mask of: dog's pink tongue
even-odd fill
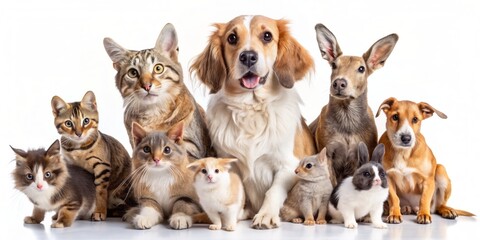
[[[260,77],[255,75],[247,75],[249,76],[245,76],[242,78],[242,82],[243,86],[249,89],[252,89],[258,86],[260,81]]]

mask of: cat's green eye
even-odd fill
[[[51,172],[47,172],[44,174],[45,178],[49,179],[47,178],[50,178],[52,176]]]
[[[127,73],[130,78],[137,78],[139,75],[137,70],[133,68],[132,68],[128,70],[128,73]]]
[[[147,146],[143,147],[144,154],[145,153],[150,153],[151,152],[151,148],[148,146]]]
[[[167,146],[166,146],[163,151],[163,153],[167,155],[171,153],[171,148]]]
[[[154,71],[156,74],[160,74],[164,72],[164,66],[161,64],[156,64],[154,67]]]
[[[26,174],[26,179],[29,180],[33,180],[33,175],[31,173],[27,173],[29,174]]]
[[[73,127],[73,122],[69,120],[66,120],[68,121],[64,121],[66,122],[64,123],[66,127],[71,128]]]
[[[206,169],[202,169],[201,171],[203,174],[207,174],[207,170]]]
[[[83,121],[83,124],[84,126],[89,124],[90,123],[90,119],[89,118],[85,118]]]

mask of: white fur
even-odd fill
[[[370,213],[371,220],[374,227],[379,228],[387,228],[387,225],[382,221],[381,217],[383,210],[383,202],[388,198],[388,188],[383,188],[380,186],[374,186],[368,190],[356,190],[352,182],[353,177],[347,177],[341,184],[337,193],[336,193],[339,198],[337,208],[336,208],[329,202],[329,213],[332,218],[332,223],[340,223],[344,222],[345,227],[350,228],[356,228],[358,225],[356,221]]]
[[[227,95],[223,89],[212,96],[207,111],[207,116],[211,138],[219,157],[234,157],[239,160],[237,164],[244,182],[245,190],[250,201],[254,212],[259,212],[254,218],[254,224],[261,224],[267,226],[278,225],[280,221],[279,216],[279,210],[285,200],[288,191],[294,183],[295,176],[294,170],[298,163],[298,159],[293,155],[295,132],[301,128],[301,116],[299,106],[301,102],[300,97],[294,89],[278,88],[275,93],[263,87],[257,89],[253,92],[249,92],[239,95]],[[273,77],[266,81],[277,81]]]
[[[170,216],[173,204],[170,195],[170,187],[174,182],[174,177],[168,172],[168,168],[156,169],[153,167],[148,167],[147,171],[144,178],[142,179],[151,192],[155,195],[155,199],[161,207],[165,216]]]
[[[30,183],[26,188],[21,191],[28,196],[30,200],[36,204],[40,208],[49,211],[55,210],[60,206],[56,205],[52,205],[51,200],[52,197],[56,192],[55,188],[50,186],[46,181],[44,181],[43,175],[44,175],[42,166],[39,166],[36,170],[35,168],[36,173],[35,182]],[[38,183],[42,185],[42,190],[37,187]]]
[[[160,212],[159,214],[158,211],[151,207],[145,207],[141,208],[140,213],[133,218],[133,225],[138,229],[148,229],[155,225],[159,223],[160,216]]]
[[[232,189],[230,188],[231,182],[231,175],[227,172],[221,172],[215,174],[213,169],[207,169],[207,175],[212,175],[211,182],[207,181],[207,176],[200,172],[196,174],[194,185],[197,194],[199,198],[199,201],[203,209],[207,214],[212,222],[208,229],[217,230],[223,227],[225,229],[231,231],[235,229],[237,221],[241,219],[243,214],[243,206],[242,201],[245,197],[243,186],[239,183],[240,185],[236,194],[232,193]],[[234,194],[238,197],[230,204],[226,204]]]
[[[415,134],[414,130],[411,127],[407,118],[402,125],[398,130],[398,131],[393,134],[393,137],[391,137],[393,144],[396,148],[410,148],[414,146],[415,146],[416,141]],[[409,146],[404,146],[401,139],[401,136],[406,134],[411,136],[411,140]]]

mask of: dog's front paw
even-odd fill
[[[432,221],[431,215],[429,214],[418,214],[417,217],[417,223],[422,224],[430,224]]]
[[[253,221],[251,227],[257,229],[268,229],[277,228],[280,224],[280,217],[277,215],[270,214],[266,213],[262,214],[263,213],[259,213],[254,216]]]
[[[180,213],[176,213],[171,216],[169,222],[170,227],[177,230],[190,228],[191,227],[193,222],[192,217],[184,213],[178,212]]]
[[[386,222],[392,224],[398,224],[402,222],[402,215],[396,215],[392,214],[387,217]]]
[[[458,214],[455,209],[448,207],[444,206],[446,207],[442,207],[438,209],[437,210],[438,214],[442,216],[444,218],[451,219],[455,219],[458,215]]]

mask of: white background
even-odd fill
[[[167,22],[173,23],[179,36],[180,60],[184,70],[185,82],[201,105],[206,108],[208,94],[198,81],[192,80],[188,71],[192,59],[202,51],[213,28],[211,23],[224,22],[242,14],[261,14],[275,19],[284,18],[290,20],[291,34],[314,56],[316,69],[308,79],[295,85],[303,99],[302,112],[309,124],[318,115],[322,106],[327,103],[330,71],[328,63],[321,58],[314,31],[315,24],[324,23],[335,35],[345,55],[361,55],[377,40],[391,33],[397,33],[400,38],[384,67],[373,74],[369,80],[369,104],[375,113],[382,100],[392,96],[401,99],[426,102],[447,114],[449,119],[444,120],[435,115],[423,122],[422,131],[439,162],[445,165],[453,184],[453,191],[450,201],[451,206],[480,214],[479,160],[478,96],[480,65],[480,3],[474,0],[436,1],[288,1],[284,0],[258,1],[136,1],[127,4],[120,1],[80,1],[74,4],[67,1],[1,1],[0,6],[0,113],[0,155],[3,159],[0,163],[0,205],[3,213],[21,224],[24,215],[30,213],[31,205],[24,195],[14,190],[11,175],[14,156],[8,145],[24,149],[49,146],[58,136],[53,121],[50,104],[51,96],[58,95],[68,102],[79,101],[87,90],[92,90],[96,95],[100,113],[100,130],[117,138],[130,150],[128,139],[123,123],[122,99],[114,83],[115,70],[101,43],[107,35],[126,48],[138,50],[153,47],[160,31]],[[383,114],[376,119],[379,135],[384,131],[385,119]]]

